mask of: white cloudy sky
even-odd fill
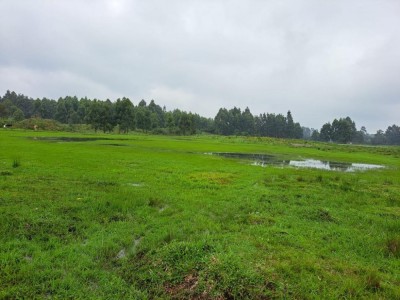
[[[220,107],[249,107],[254,115],[264,112],[285,113],[290,109],[295,119],[305,126],[317,128],[334,118],[350,116],[360,128],[363,124],[371,133],[400,121],[400,0],[392,0],[167,0],[0,0],[0,94],[4,94],[8,89],[35,98],[47,97],[56,99],[68,95],[103,99],[127,96],[136,104],[142,99],[151,100],[170,109],[178,108],[214,118]]]

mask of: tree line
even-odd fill
[[[371,144],[374,145],[400,145],[400,127],[394,124],[394,125],[388,127],[385,132],[383,130],[379,130],[374,134],[370,134],[369,135],[364,125],[357,131],[355,122],[350,117],[335,119],[331,122],[326,123],[321,127],[320,131],[314,130],[311,135],[311,139],[319,141],[341,143]]]
[[[56,100],[44,98],[33,99],[21,94],[7,91],[3,97],[0,96],[0,120],[4,123],[12,123],[31,118],[38,118],[55,120],[63,124],[88,124],[96,131],[111,132],[115,130],[121,133],[127,133],[132,130],[138,130],[160,134],[178,134],[189,135],[203,132],[224,135],[243,135],[282,138],[309,139],[328,142],[345,143],[360,143],[400,145],[400,128],[396,125],[389,126],[386,131],[379,130],[373,135],[367,133],[365,126],[357,130],[355,122],[349,117],[337,119],[323,125],[320,130],[316,130],[304,127],[294,120],[290,110],[285,114],[264,113],[257,115],[253,115],[248,107],[243,111],[239,108],[235,107],[231,109],[220,108],[215,118],[206,118],[194,113],[184,111],[177,109],[169,111],[157,104],[152,99],[149,104],[143,99],[135,106],[130,99],[125,97],[117,99],[116,101],[82,98],[67,96]]]
[[[120,98],[113,102],[108,99],[104,101],[96,99],[80,98],[69,96],[55,100],[45,98],[36,100],[14,92],[7,91],[5,95],[0,98],[0,117],[10,122],[17,122],[27,118],[35,118],[52,119],[64,124],[88,124],[96,131],[110,132],[116,130],[124,134],[132,130],[141,130],[145,132],[188,135],[201,132],[212,133],[224,135],[252,135],[285,138],[302,138],[302,129],[299,123],[294,122],[290,110],[285,117],[281,114],[261,114],[255,117],[247,107],[244,111],[236,107],[232,109],[221,108],[214,119],[179,110],[167,111],[165,107],[161,107],[152,99],[148,105],[145,100],[141,100],[137,105],[133,104],[129,98]]]
[[[83,98],[79,99],[75,96],[73,97],[69,96],[56,100],[44,98],[35,100],[24,95],[13,92],[7,91],[3,97],[0,97],[0,119],[10,123],[17,122],[29,118],[33,118],[52,119],[64,124],[88,124],[96,131],[110,132],[117,130],[121,133],[126,133],[132,130],[140,130],[146,132],[177,134],[193,134],[197,132],[211,132],[213,121],[214,120],[202,117],[197,114],[190,113],[176,109],[172,111],[166,111],[166,107],[160,107],[152,99],[148,105],[145,100],[141,100],[136,107],[129,98],[120,98],[115,101]]]
[[[282,114],[264,113],[257,116],[253,116],[248,107],[243,111],[239,108],[235,107],[229,110],[225,108],[221,108],[214,119],[215,133],[223,135],[245,135],[269,137],[284,138],[303,138],[303,130],[299,123],[294,122],[291,112],[288,110],[286,117]]]

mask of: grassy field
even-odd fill
[[[400,299],[400,148],[325,144],[260,138],[199,136],[189,137],[172,137],[141,135],[100,135],[3,130],[0,135],[0,298],[155,299]],[[275,166],[259,167],[244,161],[205,154],[212,152],[267,153],[287,159],[310,158],[346,162],[380,164],[386,168],[361,172],[343,172]]]

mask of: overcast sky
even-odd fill
[[[371,134],[392,124],[400,125],[400,0],[394,0],[208,0],[85,0],[0,0],[0,95],[10,90],[35,98],[46,97],[56,99],[67,95],[112,100],[125,96],[130,98],[135,105],[142,99],[154,101],[170,110],[175,108],[195,112],[207,117],[214,117],[220,107],[249,107],[253,115],[265,112],[286,114],[289,109],[300,125],[316,128],[335,118],[350,116],[359,128],[364,125]]]

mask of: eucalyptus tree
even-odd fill
[[[217,134],[225,135],[229,135],[233,134],[232,118],[230,114],[226,108],[220,108],[217,114],[214,119],[215,128]]]
[[[151,128],[151,113],[148,108],[144,105],[143,104],[144,100],[143,99],[135,109],[135,113],[136,125],[137,128],[142,130],[145,132],[149,131]]]
[[[393,126],[389,126],[385,132],[386,139],[388,144],[393,145],[400,145],[400,127],[396,125],[391,125]]]
[[[130,100],[131,99],[123,97],[121,101],[121,99],[117,99],[115,103],[115,122],[119,127],[119,132],[128,133],[130,129],[131,130],[135,128],[135,121],[134,106]]]
[[[329,123],[325,123],[322,127],[319,134],[319,140],[324,141],[331,141],[332,139],[332,127],[330,123],[328,122]]]

